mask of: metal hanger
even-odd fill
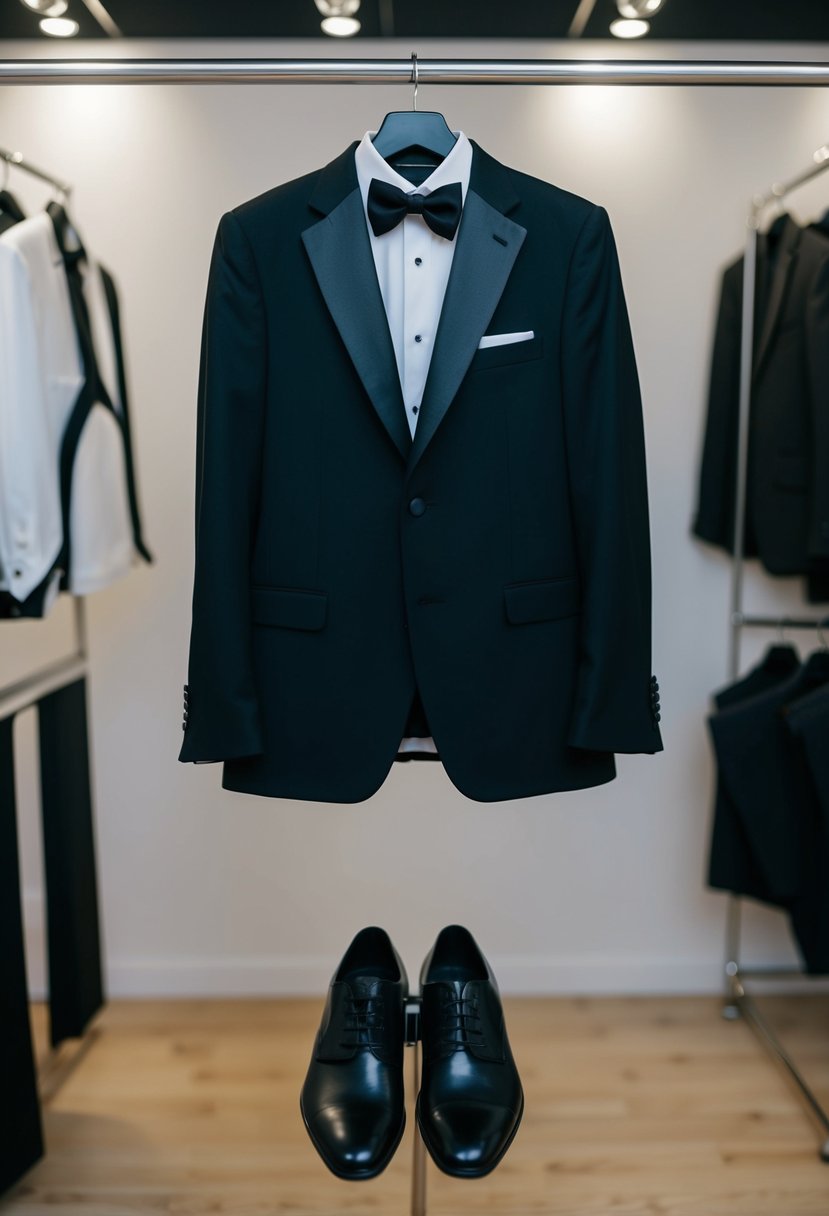
[[[379,154],[389,162],[406,152],[421,153],[421,159],[405,161],[395,159],[393,168],[414,167],[440,163],[456,143],[457,138],[450,129],[443,115],[438,112],[420,112],[416,110],[418,82],[417,55],[412,52],[412,80],[414,87],[412,110],[388,112],[372,141]]]

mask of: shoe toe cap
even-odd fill
[[[496,1164],[505,1150],[516,1127],[517,1117],[510,1109],[486,1104],[455,1101],[439,1105],[429,1112],[428,1125],[428,1138],[440,1159],[440,1163],[447,1172],[460,1175],[486,1173]]]
[[[394,1122],[388,1109],[377,1104],[351,1102],[346,1105],[330,1105],[317,1112],[308,1122],[308,1128],[312,1141],[330,1169],[341,1176],[366,1177],[379,1172],[387,1164],[400,1133],[400,1124]]]

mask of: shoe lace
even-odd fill
[[[381,1036],[384,1029],[384,1007],[382,999],[376,995],[358,996],[352,995],[346,998],[344,1013],[343,1039],[340,1043],[341,1048],[352,1048],[361,1046],[378,1047],[382,1045]]]
[[[477,996],[446,996],[443,1002],[438,1032],[440,1046],[454,1050],[468,1046],[481,1048],[486,1046]]]

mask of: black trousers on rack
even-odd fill
[[[90,1019],[105,1002],[102,979],[96,869],[89,762],[85,679],[45,696],[38,704],[43,848],[47,915],[48,979],[51,1045],[82,1035]],[[13,717],[0,723],[0,1079],[0,1191],[13,1184],[44,1152],[29,1016],[17,840],[13,745]]]
[[[0,1191],[7,1189],[43,1155],[44,1148],[37,1088],[37,1078],[30,1028],[18,856],[13,754],[13,717],[0,721],[0,949],[2,960],[2,981],[0,985],[0,1076],[3,1080],[0,1090]]]

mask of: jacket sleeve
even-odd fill
[[[583,224],[571,259],[561,334],[562,381],[571,505],[575,528],[582,603],[578,676],[568,743],[578,748],[626,753],[654,753],[663,749],[659,728],[658,687],[651,673],[651,581],[649,522],[643,420],[638,377],[614,238],[606,211],[596,206]]]
[[[740,343],[742,300],[742,262],[727,269],[722,278],[709,377],[708,407],[700,466],[697,505],[691,531],[697,538],[730,551],[733,550],[740,383]]]
[[[213,761],[261,753],[263,745],[258,701],[253,669],[250,615],[250,563],[259,499],[267,361],[264,309],[259,279],[251,248],[236,216],[230,211],[220,219],[211,259],[202,332],[197,409],[195,517],[195,562],[188,681],[185,691],[184,736],[179,761]]]
[[[822,260],[807,302],[806,317],[806,340],[811,388],[812,430],[812,465],[809,478],[811,489],[808,548],[810,568],[826,576],[829,557],[829,257]]]

